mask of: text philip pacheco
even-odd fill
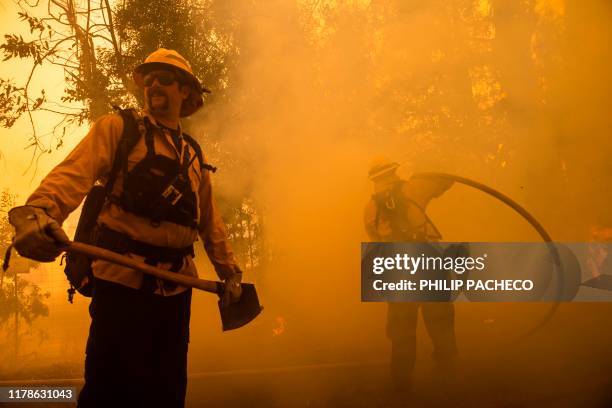
[[[375,279],[372,283],[374,291],[437,291],[460,290],[460,289],[482,291],[528,291],[533,289],[533,281],[529,280],[497,279],[453,279],[452,275],[447,279],[432,279],[426,276],[427,272],[438,271],[452,273],[460,276],[467,272],[486,272],[486,263],[487,253],[477,257],[468,256],[461,257],[427,256],[423,254],[416,256],[405,254],[396,254],[395,256],[385,257],[375,257],[372,261],[372,271],[374,275],[382,275],[387,272],[394,272],[394,277],[397,277],[397,273],[405,273],[413,277],[418,273],[419,280],[409,279],[401,279],[390,282],[383,279]]]

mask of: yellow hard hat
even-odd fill
[[[382,156],[378,156],[372,160],[368,174],[369,179],[373,180],[383,175],[394,171],[400,166],[399,163],[392,161],[386,157]]]
[[[176,51],[160,48],[147,56],[144,62],[136,67],[133,72],[133,78],[135,82],[140,88],[144,88],[144,77],[147,71],[160,66],[171,66],[178,69],[185,74],[190,79],[191,91],[187,99],[183,101],[181,108],[180,116],[185,117],[190,116],[203,106],[203,100],[202,95],[204,92],[209,93],[211,91],[204,87],[193,73],[192,69],[188,61]]]

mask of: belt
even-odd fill
[[[159,262],[173,263],[189,255],[195,257],[193,244],[182,248],[174,248],[157,246],[132,239],[127,235],[109,228],[103,225],[98,225],[95,235],[95,241],[97,245],[104,248],[121,254],[132,253]]]
[[[182,267],[184,258],[189,255],[195,257],[194,249],[193,245],[181,248],[160,247],[132,239],[127,235],[109,228],[104,225],[98,225],[94,234],[94,242],[98,246],[120,254],[132,253],[144,257],[147,264],[154,265],[161,263],[172,263],[170,271],[175,272],[179,271]],[[145,275],[142,289],[149,291],[153,291],[157,285],[153,276]],[[171,290],[176,288],[176,284],[166,281],[162,281],[165,288]]]

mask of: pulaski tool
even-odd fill
[[[224,282],[206,280],[179,274],[164,270],[99,247],[78,242],[72,242],[66,247],[65,251],[80,253],[96,259],[100,259],[134,269],[153,276],[176,283],[180,285],[194,288],[216,294],[221,297],[225,291],[225,286]],[[258,316],[263,309],[259,302],[255,286],[249,283],[241,283],[242,294],[238,301],[223,307],[220,300],[218,303],[223,331],[236,329],[246,325]]]

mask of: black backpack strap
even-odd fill
[[[113,160],[105,186],[96,185],[90,190],[84,202],[73,240],[90,244],[96,244],[96,231],[97,220],[107,199],[111,195],[113,186],[119,172],[124,164],[127,166],[127,156],[139,139],[140,135],[138,120],[138,116],[134,110],[130,109],[123,110],[115,108],[122,117],[124,125]],[[77,290],[85,296],[92,296],[92,290],[94,277],[91,267],[92,258],[84,254],[68,253],[66,257],[65,273],[70,283],[70,288],[68,292],[68,300],[72,304],[74,295]]]
[[[152,133],[147,131],[147,128],[143,118],[139,116],[134,108],[124,109],[116,108],[118,114],[122,117],[123,123],[123,130],[109,175],[108,181],[105,186],[105,190],[107,197],[111,194],[114,183],[120,170],[123,170],[124,174],[129,173],[127,168],[128,162],[127,158],[130,152],[134,147],[142,135]]]
[[[196,153],[201,168],[204,164],[203,155],[201,148],[199,144],[194,138],[189,135],[185,133],[181,134],[186,141]]]
[[[145,130],[144,134],[145,142],[147,149],[146,157],[148,158],[152,158],[155,156],[155,152],[154,137],[153,132],[147,131]],[[144,125],[144,120],[143,123]]]
[[[199,162],[200,168],[208,170],[212,172],[216,172],[217,168],[209,164],[204,162],[203,155],[201,148],[198,142],[194,138],[187,134],[183,132],[183,137],[196,153]]]

